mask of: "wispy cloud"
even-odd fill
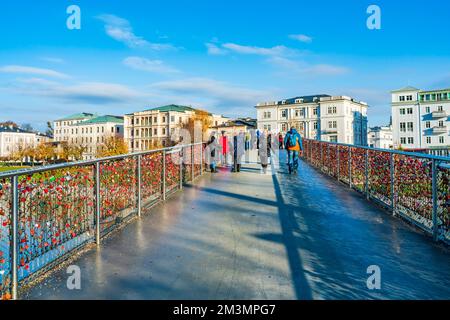
[[[17,65],[8,65],[6,66],[0,67],[0,72],[5,73],[26,74],[44,76],[58,78],[69,78],[69,76],[63,73],[54,70],[34,67]]]
[[[311,43],[313,39],[312,38],[312,37],[302,34],[293,34],[289,35],[289,38],[302,42],[307,43]]]
[[[227,51],[221,48],[215,44],[211,43],[205,43],[205,45],[207,48],[208,54],[213,55],[223,55],[227,54]]]
[[[151,89],[160,91],[164,94],[173,95],[188,100],[199,100],[199,96],[208,107],[214,110],[225,110],[230,114],[234,112],[234,114],[248,114],[253,111],[252,107],[257,101],[261,101],[267,99],[273,94],[267,90],[257,90],[230,84],[226,82],[216,80],[207,78],[188,78],[179,80],[159,82],[151,85]]]
[[[145,58],[133,56],[134,57],[128,57],[123,60],[123,64],[133,69],[138,70],[155,73],[167,74],[168,73],[179,73],[181,72],[177,69],[167,65],[161,60],[150,60]]]
[[[281,45],[276,46],[272,47],[259,47],[255,46],[241,45],[233,43],[226,43],[221,45],[222,47],[234,52],[241,54],[249,54],[265,56],[280,56],[292,54],[296,52],[296,50],[288,48],[288,47]]]
[[[282,57],[272,57],[267,61],[275,66],[280,67],[283,71],[287,72],[292,75],[308,75],[312,76],[323,75],[339,75],[347,73],[350,71],[347,67],[340,66],[328,64],[310,64],[304,61],[300,60],[294,60]]]
[[[81,103],[103,105],[101,104],[122,103],[128,103],[144,96],[143,94],[125,85],[113,83],[95,82],[85,82],[68,85],[40,78],[30,78],[26,79],[19,79],[14,82],[7,88],[2,88],[16,94],[34,96],[54,99],[58,101],[63,101],[69,103]]]
[[[153,43],[148,41],[142,37],[135,34],[132,27],[128,20],[111,14],[103,14],[96,17],[100,20],[104,22],[105,26],[105,30],[106,34],[115,40],[123,43],[131,48],[148,48],[158,51],[172,49],[170,50],[177,49],[171,44]]]
[[[65,60],[61,58],[53,57],[42,57],[40,58],[43,62],[44,61],[57,64],[61,64],[65,63]]]

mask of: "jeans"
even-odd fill
[[[288,161],[289,171],[295,170],[295,172],[298,168],[299,151],[288,150],[287,151],[288,157]]]

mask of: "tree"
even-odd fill
[[[56,151],[54,146],[50,143],[40,143],[35,149],[35,158],[40,161],[42,161],[44,165],[51,161],[52,159],[56,157]]]
[[[8,120],[10,121],[0,122],[0,127],[7,127],[12,126],[13,128],[17,128],[19,127],[15,122]]]
[[[49,122],[48,120],[47,125],[46,135],[49,136],[53,137],[54,133],[54,130],[52,125],[50,121]]]
[[[106,138],[104,143],[97,149],[96,156],[97,158],[126,154],[129,152],[128,147],[124,139],[120,137],[112,136]]]
[[[22,124],[20,128],[25,131],[32,132],[34,131],[33,126],[32,128],[31,124],[27,123],[23,123],[25,124]]]
[[[182,141],[187,144],[187,143],[198,142],[199,137],[203,141],[207,133],[208,129],[212,124],[211,116],[207,111],[201,110],[195,110],[194,115],[190,117],[186,123],[181,124],[181,128],[185,130],[189,133],[190,137],[190,141]]]

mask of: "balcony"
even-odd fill
[[[447,127],[445,126],[434,126],[432,129],[433,134],[443,134],[447,133]]]
[[[444,110],[440,111],[433,111],[432,114],[432,118],[438,119],[439,118],[443,118],[447,117],[447,112]]]

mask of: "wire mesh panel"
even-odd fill
[[[349,173],[350,153],[350,147],[346,146],[338,146],[339,150],[339,178],[340,180],[349,184]]]
[[[93,235],[94,211],[94,185],[93,166],[75,166],[70,168],[51,170],[26,176],[19,176],[18,190],[19,194],[18,223],[18,275],[19,281],[25,279],[30,275],[54,262],[62,256],[92,239]]]
[[[161,197],[162,193],[163,163],[162,164],[163,156],[163,152],[155,152],[150,154],[141,156],[141,190],[142,204],[145,206],[153,203]]]
[[[189,147],[183,147],[183,183],[186,183],[192,180],[192,149],[189,145]]]
[[[338,146],[334,144],[329,144],[328,157],[328,164],[329,170],[328,172],[331,176],[336,177],[337,177],[338,171],[338,167],[337,152]]]
[[[369,150],[368,154],[369,172],[368,176],[369,180],[368,191],[371,197],[373,197],[381,201],[390,207],[392,205],[391,196],[391,155],[389,152],[385,152],[374,150]]]
[[[181,158],[180,151],[181,153],[181,148],[179,149],[175,149],[171,151],[166,153],[165,160],[165,179],[166,193],[169,193],[178,189],[180,184],[180,162]]]
[[[321,143],[318,141],[312,141],[311,151],[312,155],[312,164],[316,167],[320,167],[321,165],[321,151],[320,153]]]
[[[100,163],[100,216],[101,232],[106,233],[119,224],[136,210],[137,206],[137,160],[135,156],[123,159],[105,161]]]
[[[365,158],[366,150],[361,148],[351,147],[351,173],[352,187],[359,191],[363,192],[365,187]]]
[[[426,158],[422,158],[406,155],[397,154],[395,157],[394,168],[395,166],[395,211],[411,219],[419,225],[427,230],[431,230],[432,226],[432,160]]]
[[[11,181],[8,177],[4,179],[0,179],[0,300],[11,298],[11,284],[12,278],[11,269],[11,259],[12,261],[11,252],[11,222],[12,218],[11,213],[12,213],[11,206],[12,201]]]
[[[320,145],[321,151],[321,162],[320,167],[323,172],[328,173],[329,173],[329,158],[328,147],[328,143],[321,143],[321,147]]]
[[[193,145],[194,155],[194,173],[196,177],[200,175],[201,175],[201,170],[202,164],[201,166],[203,159],[202,160],[203,151],[203,144]]]
[[[438,237],[446,242],[450,243],[450,181],[450,162],[444,162],[436,167],[437,171],[437,213]]]

